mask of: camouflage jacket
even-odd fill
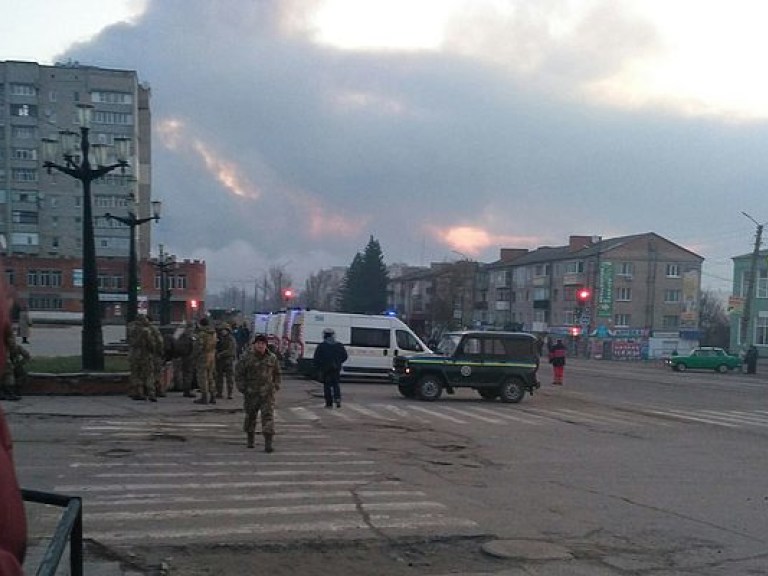
[[[280,388],[281,380],[281,373],[277,357],[270,352],[260,355],[251,349],[237,362],[235,370],[235,379],[238,390],[247,396],[255,395],[264,396],[273,395]]]
[[[199,326],[195,333],[194,351],[193,352],[194,357],[198,359],[205,358],[206,363],[210,362],[212,367],[215,356],[217,339],[215,331],[212,326]]]
[[[217,352],[216,356],[217,360],[224,362],[233,361],[236,355],[237,344],[233,335],[228,331],[223,331],[219,336],[217,347]]]

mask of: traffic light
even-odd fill
[[[198,306],[198,301],[193,299],[193,300],[190,301],[190,306],[192,310],[197,310]]]
[[[581,287],[576,293],[577,299],[580,303],[585,303],[589,301],[591,297],[591,290],[585,287]]]
[[[294,296],[294,292],[291,288],[287,288],[283,290],[283,297],[286,302],[291,300]]]
[[[575,337],[581,335],[581,328],[577,327],[571,327],[570,330],[570,334]]]

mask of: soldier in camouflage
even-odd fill
[[[223,398],[225,382],[227,390],[227,398],[231,400],[233,396],[234,380],[234,364],[237,348],[237,344],[235,338],[232,334],[229,326],[225,323],[220,329],[218,335],[216,358],[216,380],[217,398]]]
[[[10,323],[5,333],[5,369],[0,377],[0,400],[18,401],[21,397],[21,390],[26,380],[27,373],[26,366],[31,357],[28,351],[18,344],[10,328]]]
[[[194,340],[193,325],[188,321],[178,333],[174,347],[176,355],[173,361],[173,369],[175,384],[175,388],[183,391],[183,397],[195,397],[191,390],[194,377],[194,369],[193,356]]]
[[[273,452],[274,421],[274,408],[275,394],[279,389],[281,382],[281,375],[278,358],[267,349],[267,338],[261,334],[256,336],[251,350],[247,351],[240,359],[236,365],[235,372],[235,379],[238,390],[244,394],[244,408],[245,414],[244,427],[247,437],[247,448],[253,448],[258,414],[261,413],[261,427],[265,442],[265,452],[269,453]]]
[[[155,343],[151,333],[149,319],[144,315],[140,315],[129,324],[127,330],[127,339],[129,347],[128,360],[129,360],[131,389],[130,397],[135,400],[148,400],[156,402],[156,392],[154,382],[154,365],[152,360],[155,352]]]
[[[201,397],[193,402],[199,404],[216,403],[215,392],[215,364],[216,344],[217,340],[215,331],[208,318],[203,318],[198,322],[198,327],[196,331],[193,355],[194,359],[197,382],[201,392]]]
[[[162,382],[162,373],[165,362],[165,348],[163,336],[158,327],[153,324],[150,317],[146,315],[148,329],[151,341],[152,352],[151,356],[152,370],[152,385],[154,388],[156,397],[164,397],[165,393]]]

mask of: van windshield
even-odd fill
[[[438,353],[450,356],[453,355],[461,339],[461,335],[457,334],[445,334],[438,345],[437,350]]]

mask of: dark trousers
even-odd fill
[[[341,400],[341,395],[339,381],[339,372],[332,370],[325,373],[323,377],[325,405],[330,406],[335,402],[339,403]]]

